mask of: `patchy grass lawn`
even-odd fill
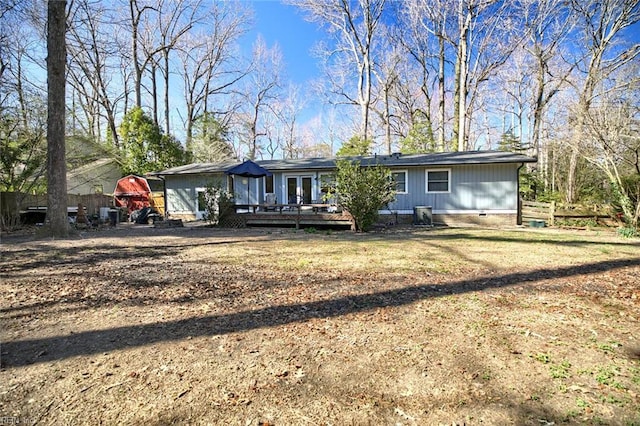
[[[1,323],[0,420],[46,424],[230,424],[234,425],[349,424],[586,424],[640,425],[640,243],[607,232],[550,230],[399,229],[392,232],[363,234],[277,230],[155,229],[142,227],[87,233],[65,241],[5,239],[2,244],[0,317]]]

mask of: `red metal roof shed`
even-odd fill
[[[129,213],[142,208],[150,206],[149,198],[151,191],[150,187],[147,181],[144,177],[133,175],[128,175],[118,180],[114,193],[114,198],[116,206],[127,207]]]

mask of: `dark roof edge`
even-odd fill
[[[401,154],[343,157],[332,157],[279,160],[256,160],[257,163],[271,171],[302,170],[316,169],[314,170],[331,169],[335,167],[335,162],[341,159],[357,161],[366,166],[381,164],[391,167],[449,166],[456,165],[527,163],[537,163],[537,158],[522,154],[499,151],[463,151],[459,152],[433,153],[427,154]],[[147,173],[151,176],[166,176],[222,173],[240,162],[230,162],[226,161],[219,163],[196,163],[180,166],[157,172]]]

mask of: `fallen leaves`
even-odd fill
[[[3,296],[0,312],[9,342],[41,338],[65,339],[88,331],[105,331],[106,347],[93,354],[57,359],[52,347],[31,352],[32,362],[17,369],[3,362],[23,355],[2,352],[3,372],[9,380],[0,385],[0,409],[46,411],[46,401],[56,400],[52,422],[107,423],[187,423],[192,419],[209,419],[214,423],[277,424],[444,423],[490,408],[473,421],[495,424],[531,422],[525,411],[566,412],[577,395],[588,395],[592,417],[610,411],[609,419],[626,415],[637,405],[638,390],[625,366],[637,359],[636,311],[640,292],[637,266],[619,267],[555,277],[553,268],[590,262],[590,244],[567,245],[558,259],[547,244],[513,243],[514,236],[495,242],[479,231],[446,230],[389,239],[361,234],[356,241],[368,249],[351,256],[349,236],[278,235],[233,233],[234,244],[224,234],[77,241],[25,251],[9,246],[0,264],[7,277],[0,285]],[[625,407],[597,399],[591,392],[601,392],[591,375],[579,373],[596,362],[619,364]],[[571,376],[551,379],[549,365],[570,358]],[[509,400],[523,409],[509,418],[499,405]],[[622,345],[605,352],[592,342],[614,339]],[[536,253],[546,264],[533,266],[518,257],[530,259]],[[502,253],[515,254],[507,261],[510,271],[502,271]],[[445,253],[452,262],[432,263],[432,258]],[[482,251],[481,266],[471,256]],[[124,327],[132,332],[106,333]],[[545,366],[541,353],[550,357]]]

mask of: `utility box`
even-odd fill
[[[108,212],[109,221],[110,225],[115,227],[117,224],[119,220],[119,214],[118,210],[114,209],[110,209]]]
[[[433,226],[432,211],[432,206],[414,206],[414,225]]]

